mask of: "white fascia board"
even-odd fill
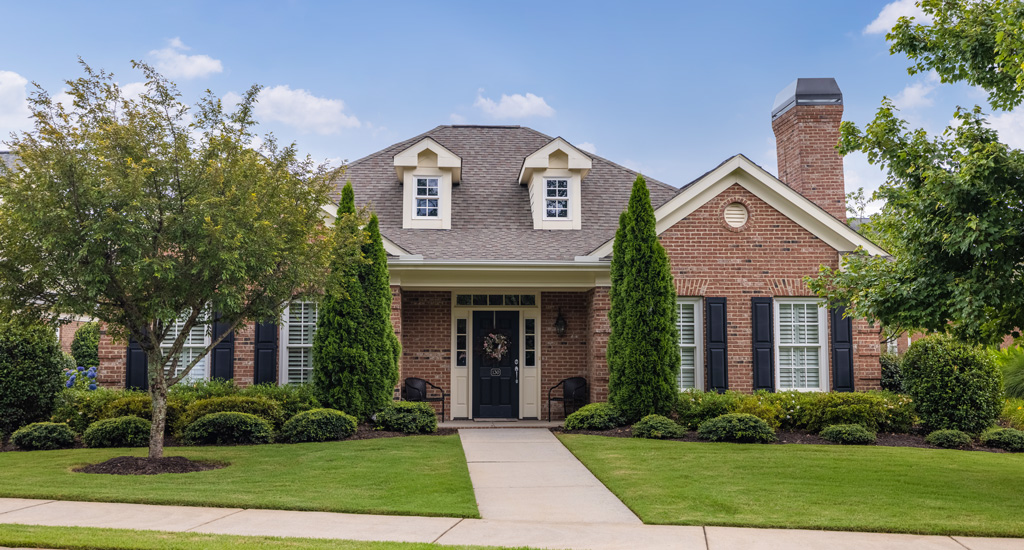
[[[414,169],[418,167],[418,156],[424,150],[429,149],[437,155],[438,169],[452,169],[453,183],[458,184],[461,179],[462,158],[431,138],[427,137],[395,155],[393,160],[397,176],[401,182],[404,178],[405,169]]]
[[[593,159],[561,137],[557,137],[525,158],[518,178],[521,185],[527,184],[531,178],[534,170],[546,170],[548,166],[548,157],[556,150],[562,150],[568,155],[568,170],[581,170],[581,178],[586,176],[592,167]]]
[[[388,263],[391,283],[407,289],[426,290],[473,289],[493,290],[517,288],[524,289],[554,289],[570,291],[583,291],[596,287],[610,285],[610,266],[608,262],[599,263],[530,261],[520,262],[496,261],[433,261],[397,259],[391,258]]]
[[[732,185],[737,183],[839,252],[851,252],[862,246],[871,255],[885,256],[886,252],[845,224],[823,210],[813,202],[780,181],[742,155],[736,155],[705,176],[690,185],[655,211],[658,235],[662,233],[702,206]],[[602,257],[612,254],[613,238],[594,250],[590,255]]]
[[[572,261],[531,261],[483,260],[426,260],[404,257],[389,259],[388,265],[393,268],[406,269],[436,269],[469,271],[492,270],[497,269],[515,271],[564,271],[569,270],[588,271],[609,271],[610,262],[588,261],[584,262]]]

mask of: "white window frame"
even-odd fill
[[[205,350],[211,342],[211,329],[212,325],[196,325],[192,328],[193,332],[186,340],[179,354],[179,362],[175,370],[175,376],[187,367],[187,363],[183,363],[180,358],[183,351],[196,349]],[[210,355],[208,352],[201,360],[202,366],[202,376],[196,376],[196,370],[199,366],[198,362],[196,366],[183,381],[201,381],[210,379]],[[165,353],[169,351],[180,332],[180,324],[183,324],[185,317],[181,317],[173,321],[174,328],[168,332],[161,344],[161,348]],[[201,343],[196,342],[193,338],[197,330],[203,330],[203,338]]]
[[[413,217],[420,219],[441,219],[442,216],[441,201],[443,177],[439,176],[414,176],[413,179],[414,188],[413,193]],[[436,183],[437,195],[433,196],[427,195],[420,195],[418,182],[421,178],[428,181],[432,180]],[[430,200],[432,199],[437,201],[437,206],[435,207],[436,215],[432,216],[428,215],[419,215],[420,208],[418,204],[419,200]],[[429,211],[430,206],[422,207]],[[429,182],[427,187],[429,190]]]
[[[682,324],[681,317],[677,317],[677,328],[680,332],[678,345],[682,356],[683,347],[692,347],[694,351],[694,389],[703,391],[705,385],[704,344],[703,299],[699,297],[677,297],[677,316],[679,307],[683,305],[692,305],[694,310],[694,340],[693,344],[683,344],[682,339]],[[681,381],[682,357],[680,357],[680,364],[677,370],[677,383],[680,391],[687,389],[682,387]]]
[[[542,190],[543,194],[543,215],[545,220],[572,220],[572,192],[573,182],[571,177],[544,177],[544,185]],[[566,217],[552,216],[548,216],[548,201],[558,201],[564,199],[561,197],[548,197],[549,182],[565,182],[566,197],[564,197],[565,205],[564,209]]]
[[[288,358],[290,349],[305,349],[309,357],[308,376],[304,379],[305,383],[311,382],[313,369],[312,358],[312,343],[316,328],[316,324],[319,314],[319,307],[316,302],[308,301],[297,301],[290,304],[283,312],[279,338],[279,351],[278,372],[279,384],[286,385],[290,383]],[[309,343],[300,343],[292,344],[289,337],[291,328],[290,313],[292,306],[297,304],[312,304],[314,308],[312,328],[309,338]]]
[[[775,368],[774,370],[776,391],[800,391],[825,392],[829,391],[830,386],[829,335],[827,317],[827,311],[820,300],[808,298],[776,298],[773,310],[773,325],[774,337],[773,348]],[[819,384],[817,388],[784,388],[780,387],[781,377],[781,369],[780,352],[782,347],[814,347],[807,344],[781,344],[781,329],[780,316],[782,305],[815,305],[817,309],[818,346]]]

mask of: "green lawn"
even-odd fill
[[[230,550],[256,547],[269,550],[301,549],[318,550],[386,550],[496,550],[495,547],[467,546],[445,546],[421,543],[372,542],[320,539],[216,535],[193,533],[92,528],[48,527],[11,524],[0,526],[0,547],[39,548],[60,548],[70,550],[194,550],[198,548],[213,550]]]
[[[1024,537],[1020,500],[1024,490],[1024,454],[1003,454],[910,448],[807,445],[748,445],[717,443],[688,443],[578,435],[558,435],[562,442],[606,485],[646,523],[665,524],[798,528],[959,535]]]
[[[424,516],[479,517],[474,495],[459,437],[454,436],[421,436],[321,443],[224,447],[178,447],[166,449],[166,455],[230,463],[226,468],[196,473],[148,476],[121,476],[75,473],[72,468],[126,454],[145,455],[145,449],[88,449],[0,453],[0,497],[10,497],[203,506],[258,508]]]

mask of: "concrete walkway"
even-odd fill
[[[1024,539],[1008,539],[901,535],[869,533],[648,525],[502,521],[498,520],[388,516],[310,512],[124,504],[0,498],[0,523],[59,526],[101,527],[220,534],[341,539],[368,541],[434,542],[445,545],[527,546],[535,548],[592,549],[771,550],[1022,550]]]

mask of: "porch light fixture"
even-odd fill
[[[555,331],[557,335],[562,336],[566,333],[567,327],[567,323],[560,310],[554,324]]]

